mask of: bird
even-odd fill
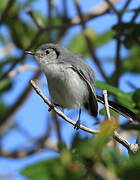
[[[87,65],[78,54],[76,54],[59,44],[47,43],[40,46],[34,51],[26,50],[25,53],[33,56],[40,67],[42,72],[44,73],[47,79],[49,92],[51,97],[52,103],[57,106],[59,106],[65,109],[79,109],[79,116],[75,128],[78,129],[80,122],[81,109],[86,108],[92,116],[97,117],[98,113],[98,102],[105,104],[103,96],[96,95],[95,86],[95,73],[90,66]],[[130,122],[131,121],[135,120],[136,116],[137,115],[127,108],[114,102],[109,100],[108,103],[110,108],[127,118]]]

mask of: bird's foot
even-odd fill
[[[53,109],[55,108],[53,107],[61,107],[61,106],[55,103],[51,102],[51,104],[48,110],[49,112]]]
[[[49,108],[48,110],[49,112],[54,109],[55,105],[52,103]]]
[[[79,118],[76,122],[75,126],[74,124],[74,129],[78,130],[80,127],[80,120]]]

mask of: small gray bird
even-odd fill
[[[85,62],[81,60],[80,56],[69,51],[69,50],[58,44],[54,44],[48,43],[49,44],[44,44],[39,47],[35,52],[26,51],[26,53],[34,56],[42,71],[45,73],[48,83],[49,92],[53,103],[62,107],[62,108],[73,109],[80,109],[79,117],[77,122],[76,129],[80,123],[80,119],[81,109],[85,107],[89,111],[92,116],[96,117],[98,113],[98,107],[97,100],[103,104],[104,104],[104,98],[96,95],[94,87],[95,77],[95,73]],[[109,107],[121,114],[131,121],[135,118],[135,114],[131,111],[126,108],[111,101],[109,101]]]

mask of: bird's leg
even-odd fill
[[[78,130],[80,126],[80,120],[81,112],[81,108],[79,111],[78,120],[77,120],[75,125],[74,128],[74,129]]]

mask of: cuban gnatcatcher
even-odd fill
[[[27,51],[26,50],[26,54],[33,55],[37,62],[41,68],[41,70],[45,73],[48,83],[49,92],[53,103],[62,107],[62,108],[73,109],[81,109],[85,107],[90,113],[92,116],[96,117],[98,113],[98,107],[97,100],[103,104],[104,104],[104,98],[100,96],[97,96],[94,88],[95,78],[95,73],[85,62],[81,60],[80,56],[69,51],[69,50],[58,44],[54,44],[48,43],[49,44],[44,44],[39,47],[35,52]],[[124,107],[115,103],[116,102],[109,101],[109,107],[124,116],[131,121],[135,118],[135,114],[131,111]],[[78,118],[77,127],[80,122]]]

